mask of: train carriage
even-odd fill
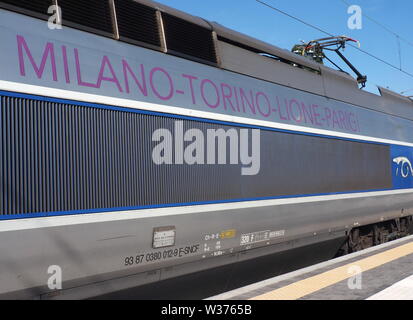
[[[381,87],[379,96],[360,90],[351,76],[221,26],[150,1],[115,0],[87,1],[43,0],[23,1],[0,1],[0,186],[0,298],[86,298],[283,252],[290,252],[291,265],[303,265],[303,253],[312,253],[308,263],[331,258],[341,251],[350,251],[405,235],[411,228],[413,209],[413,101]],[[62,279],[61,285],[49,282],[57,269]]]

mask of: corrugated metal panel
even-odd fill
[[[136,207],[171,204],[271,197],[302,194],[314,194],[392,188],[389,146],[270,131],[261,131],[261,172],[255,176],[241,176],[241,165],[155,165],[152,160],[152,151],[157,143],[152,142],[152,135],[158,128],[166,128],[173,134],[176,119],[169,117],[59,103],[6,96],[1,96],[0,129],[1,215],[47,212],[76,211],[91,209]],[[184,131],[195,128],[200,130],[206,135],[207,129],[232,128],[228,126],[190,120],[183,120]]]

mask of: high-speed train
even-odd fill
[[[359,90],[356,80],[348,74],[204,20],[150,1],[114,0],[1,0],[0,8],[0,298],[85,298],[169,279],[278,253],[288,253],[292,264],[305,258],[326,259],[402,236],[411,230],[413,207],[413,101],[381,87],[379,95]]]

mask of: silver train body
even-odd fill
[[[352,77],[220,26],[155,3],[107,1],[114,33],[110,35],[105,28],[86,26],[70,16],[61,29],[49,29],[44,15],[31,8],[20,8],[9,1],[0,1],[0,60],[1,142],[0,298],[87,298],[272,254],[332,241],[339,247],[352,228],[408,216],[413,214],[413,173],[410,165],[413,161],[413,102],[407,98],[382,88],[379,95],[361,91]],[[201,134],[213,129],[240,134],[245,129],[250,139],[255,129],[260,133],[259,170],[251,175],[241,173],[253,163],[230,164],[229,155],[226,163],[211,165],[204,160],[191,165],[181,159],[194,136],[184,140],[188,130]],[[159,44],[134,39],[123,22],[125,10],[148,14],[159,28]],[[162,141],[154,132],[163,128],[163,140],[169,131],[174,142],[172,162],[154,163],[153,151]],[[192,54],[187,43],[198,40],[185,36],[184,30],[200,36],[201,43],[210,42],[209,53],[194,48]],[[254,148],[249,140],[247,155]]]

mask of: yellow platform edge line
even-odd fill
[[[249,299],[250,300],[296,300],[325,288],[355,276],[356,275],[361,273],[378,267],[413,253],[413,242],[409,243],[369,257],[320,274],[294,283],[259,296]]]

